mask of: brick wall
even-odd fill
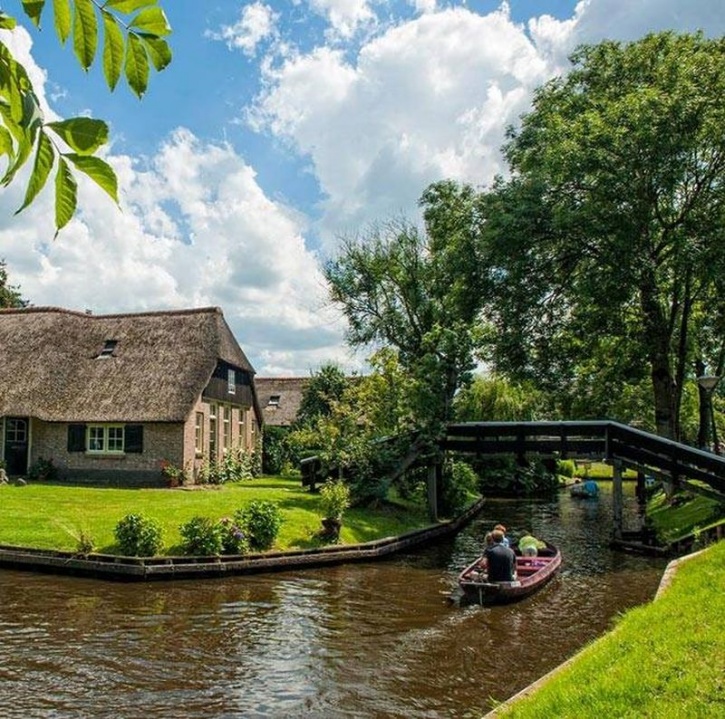
[[[120,486],[165,486],[166,481],[161,474],[160,463],[165,459],[178,466],[182,466],[185,425],[180,423],[148,423],[143,425],[143,453],[137,453],[98,455],[85,452],[68,452],[68,423],[47,423],[34,418],[31,422],[30,466],[40,458],[51,459],[59,469],[61,479],[72,482],[98,484],[112,484]]]

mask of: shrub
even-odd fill
[[[197,516],[180,526],[179,530],[182,537],[182,550],[185,554],[194,555],[218,555],[222,553],[223,543],[222,524],[204,516]]]
[[[228,452],[224,456],[221,466],[221,472],[224,481],[240,481],[251,480],[255,475],[255,461],[254,451],[248,451],[241,448]]]
[[[290,431],[289,427],[268,426],[264,428],[262,447],[263,447],[262,458],[262,468],[265,473],[275,475],[283,474],[285,466],[293,464],[293,459],[286,441],[286,438]]]
[[[226,517],[219,520],[219,526],[221,527],[222,545],[222,554],[243,554],[249,551],[249,543],[247,535],[243,528],[232,518]]]
[[[567,459],[565,460],[557,460],[557,472],[558,474],[568,478],[573,478],[575,474],[576,466],[574,460]]]
[[[320,494],[323,516],[332,519],[341,520],[346,509],[350,506],[351,500],[351,491],[349,486],[341,481],[328,480],[320,489]]]
[[[45,459],[40,457],[28,468],[28,475],[29,479],[37,481],[55,481],[58,477],[58,469],[55,465],[52,459]]]
[[[466,507],[470,500],[472,495],[476,494],[479,482],[478,476],[472,467],[467,462],[453,461],[445,469],[439,508],[444,516],[451,516],[456,514]]]
[[[119,521],[115,528],[114,532],[122,554],[128,556],[153,556],[159,553],[163,545],[161,527],[157,521],[139,514],[129,514]]]
[[[236,511],[234,515],[234,521],[248,537],[250,549],[261,551],[271,548],[278,534],[282,521],[281,513],[277,504],[268,500],[255,500],[248,505]]]

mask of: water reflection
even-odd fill
[[[167,584],[120,584],[0,571],[0,701],[4,717],[209,717],[476,717],[489,707],[489,697],[502,700],[549,670],[608,627],[614,614],[653,597],[664,562],[612,552],[607,548],[612,509],[606,492],[598,501],[572,500],[564,494],[553,502],[498,501],[489,503],[477,521],[453,541],[387,562],[298,572]],[[510,607],[455,607],[446,598],[458,572],[479,550],[484,532],[500,520],[516,533],[527,529],[560,545],[565,558],[561,573],[537,595]],[[637,510],[631,497],[626,507],[631,518]]]

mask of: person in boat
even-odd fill
[[[523,557],[537,557],[539,549],[543,548],[545,544],[529,533],[525,533],[518,541],[518,547]]]
[[[599,492],[599,487],[597,483],[592,479],[587,479],[583,482],[583,486],[588,496],[597,496]]]
[[[494,529],[492,533],[493,545],[485,550],[484,555],[487,567],[488,582],[513,581],[516,579],[516,556],[513,550],[503,544],[504,534],[499,529]]]
[[[503,536],[503,543],[505,547],[510,547],[510,540],[506,535],[506,531],[507,531],[505,526],[501,524],[496,524],[493,531],[500,531]]]

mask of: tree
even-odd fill
[[[296,419],[296,425],[302,425],[309,424],[321,416],[329,416],[332,412],[333,405],[340,400],[348,384],[348,379],[340,367],[331,362],[320,367],[317,372],[312,374],[309,383],[305,386]]]
[[[467,382],[475,363],[474,355],[478,340],[478,321],[481,298],[477,258],[478,247],[474,235],[477,207],[475,194],[469,187],[460,187],[450,181],[431,185],[421,198],[425,222],[425,231],[404,220],[396,220],[373,228],[363,236],[343,241],[339,255],[326,263],[325,272],[333,302],[339,305],[348,321],[348,342],[354,346],[379,346],[395,348],[400,364],[411,381],[410,406],[414,422],[435,438],[452,415],[452,400],[459,387]]]
[[[23,300],[18,288],[8,284],[7,270],[5,260],[0,260],[0,308],[21,308],[27,306],[27,301]]]
[[[546,405],[545,396],[530,384],[514,384],[501,377],[493,375],[477,375],[469,386],[460,391],[455,398],[456,419],[463,422],[498,421],[531,421],[556,418],[546,413]]]
[[[656,432],[677,439],[683,384],[692,371],[694,348],[705,338],[694,336],[705,317],[712,325],[722,306],[709,307],[706,300],[725,269],[725,245],[723,240],[725,196],[725,39],[707,40],[703,36],[660,33],[626,45],[609,41],[576,50],[571,73],[540,88],[518,131],[512,131],[505,150],[512,179],[498,182],[485,197],[487,247],[496,285],[497,365],[517,374],[565,384],[571,382],[582,359],[601,351],[603,337],[611,348],[626,343],[626,356],[646,358],[651,384]],[[624,367],[622,377],[637,367]]]
[[[55,217],[56,235],[70,220],[75,213],[77,204],[77,182],[73,172],[81,172],[89,177],[117,203],[117,178],[109,164],[95,154],[108,141],[108,127],[104,121],[85,117],[46,122],[30,78],[24,66],[14,58],[8,47],[0,41],[0,156],[7,158],[7,168],[0,182],[5,187],[14,181],[18,172],[34,155],[32,168],[24,199],[16,214],[30,205],[44,187],[55,167]],[[96,59],[99,35],[103,36],[102,65],[107,86],[113,91],[123,73],[133,93],[140,97],[146,92],[151,64],[159,72],[171,62],[171,51],[164,38],[171,32],[166,16],[155,0],[53,0],[54,26],[59,42],[64,45],[71,36],[74,53],[83,70],[88,70]],[[46,4],[45,0],[22,0],[22,9],[33,24],[39,28]],[[0,29],[13,31],[16,27],[16,19],[0,11]]]

